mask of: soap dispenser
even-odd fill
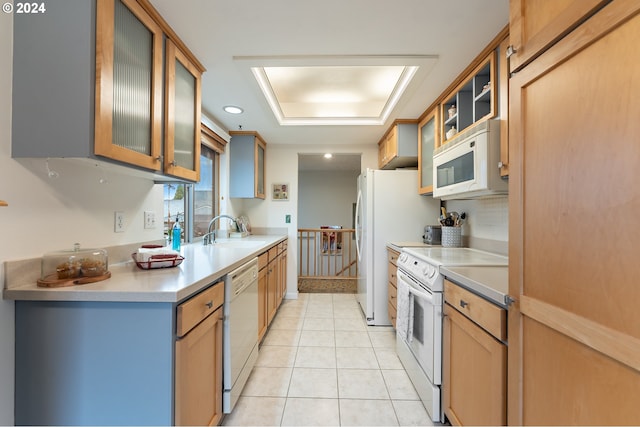
[[[179,223],[178,216],[176,216],[176,220],[173,226],[172,231],[172,249],[178,251],[180,250],[181,240],[181,229]]]

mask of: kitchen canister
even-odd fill
[[[442,226],[441,241],[442,247],[462,247],[462,236],[461,231],[462,227],[458,226]]]

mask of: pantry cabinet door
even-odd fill
[[[569,32],[606,3],[606,0],[510,0],[510,35],[511,45],[515,52],[510,58],[510,67],[512,73],[523,66],[560,38]]]
[[[640,97],[640,9],[640,1],[615,0],[512,77],[510,88],[510,153],[512,157],[509,184],[509,275],[510,293],[518,301],[509,309],[509,425],[640,425],[638,402],[640,390],[640,312],[635,302],[639,301],[637,243],[640,239],[640,215],[624,215],[624,220],[617,220],[618,213],[640,212],[640,187],[637,180],[640,163]]]

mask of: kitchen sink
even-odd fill
[[[212,245],[213,247],[226,248],[250,248],[262,246],[266,244],[266,241],[256,240],[252,240],[230,239],[217,239]]]

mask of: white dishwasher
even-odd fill
[[[224,318],[223,327],[223,412],[229,414],[234,407],[258,357],[258,260],[255,258],[231,272],[225,278]]]

